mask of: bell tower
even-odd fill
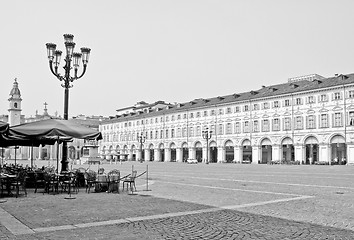
[[[13,85],[13,87],[10,93],[10,98],[8,99],[9,103],[9,110],[8,108],[9,114],[9,125],[12,126],[20,124],[21,116],[21,110],[22,112],[21,106],[22,98],[21,100],[21,95],[20,91],[18,87],[17,78],[15,78]]]

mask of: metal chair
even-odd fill
[[[136,190],[135,181],[137,176],[137,172],[135,169],[130,176],[126,177],[123,181],[123,192],[124,190],[124,186],[126,183],[127,187],[128,190],[128,183],[130,186],[131,192],[133,192],[133,186],[136,192]]]
[[[116,189],[118,194],[119,193],[120,177],[120,171],[118,170],[111,170],[108,174],[108,182],[109,180],[108,188],[108,192],[114,192]]]

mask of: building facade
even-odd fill
[[[175,161],[180,162],[190,159],[196,159],[200,162],[234,162],[258,164],[277,163],[302,164],[354,164],[354,74],[342,75],[326,78],[314,74],[290,79],[286,83],[270,86],[264,86],[259,90],[205,99],[196,99],[189,102],[166,106],[165,108],[157,108],[146,111],[137,111],[117,116],[106,121],[102,121],[99,128],[103,135],[103,139],[100,143],[100,155],[106,159],[120,159],[154,161]],[[203,132],[207,129],[212,133],[208,143],[203,136]]]

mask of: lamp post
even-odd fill
[[[137,134],[138,143],[139,141],[140,145],[140,159],[138,159],[142,162],[143,161],[142,156],[142,147],[143,143],[145,143],[146,138],[143,133],[142,131],[139,136],[139,134]]]
[[[88,62],[91,49],[86,47],[81,48],[81,53],[74,52],[75,44],[73,41],[74,36],[71,34],[64,34],[64,39],[65,43],[66,51],[64,70],[64,75],[62,75],[58,72],[58,68],[60,64],[61,54],[62,56],[62,51],[56,49],[56,44],[50,43],[46,44],[49,63],[50,70],[53,74],[59,81],[64,81],[61,85],[64,89],[64,119],[68,120],[69,89],[69,88],[73,87],[72,82],[76,80],[81,78],[85,74]],[[62,171],[67,171],[68,167],[67,157],[67,143],[63,140],[62,157],[62,162],[61,160],[62,167]],[[81,75],[78,75],[78,71],[81,58],[83,63],[83,70]],[[72,67],[74,68],[74,74],[72,77],[70,74]]]
[[[207,143],[206,158],[206,164],[209,164],[209,141],[212,136],[212,132],[210,129],[210,132],[208,126],[206,129],[202,131],[202,136],[204,140],[205,138]]]

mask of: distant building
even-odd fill
[[[101,122],[100,129],[103,135],[103,139],[100,143],[100,153],[105,159],[120,158],[127,158],[131,160],[160,161],[174,161],[181,162],[187,159],[196,159],[200,162],[206,162],[208,157],[209,162],[234,162],[258,164],[280,163],[297,164],[354,164],[354,74],[341,75],[325,78],[316,74],[287,79],[289,82],[270,86],[264,86],[258,90],[204,99],[198,99],[154,109],[148,108],[144,111],[132,111]],[[213,133],[207,145],[202,132],[208,129]],[[141,151],[138,138],[142,133],[146,138]]]

